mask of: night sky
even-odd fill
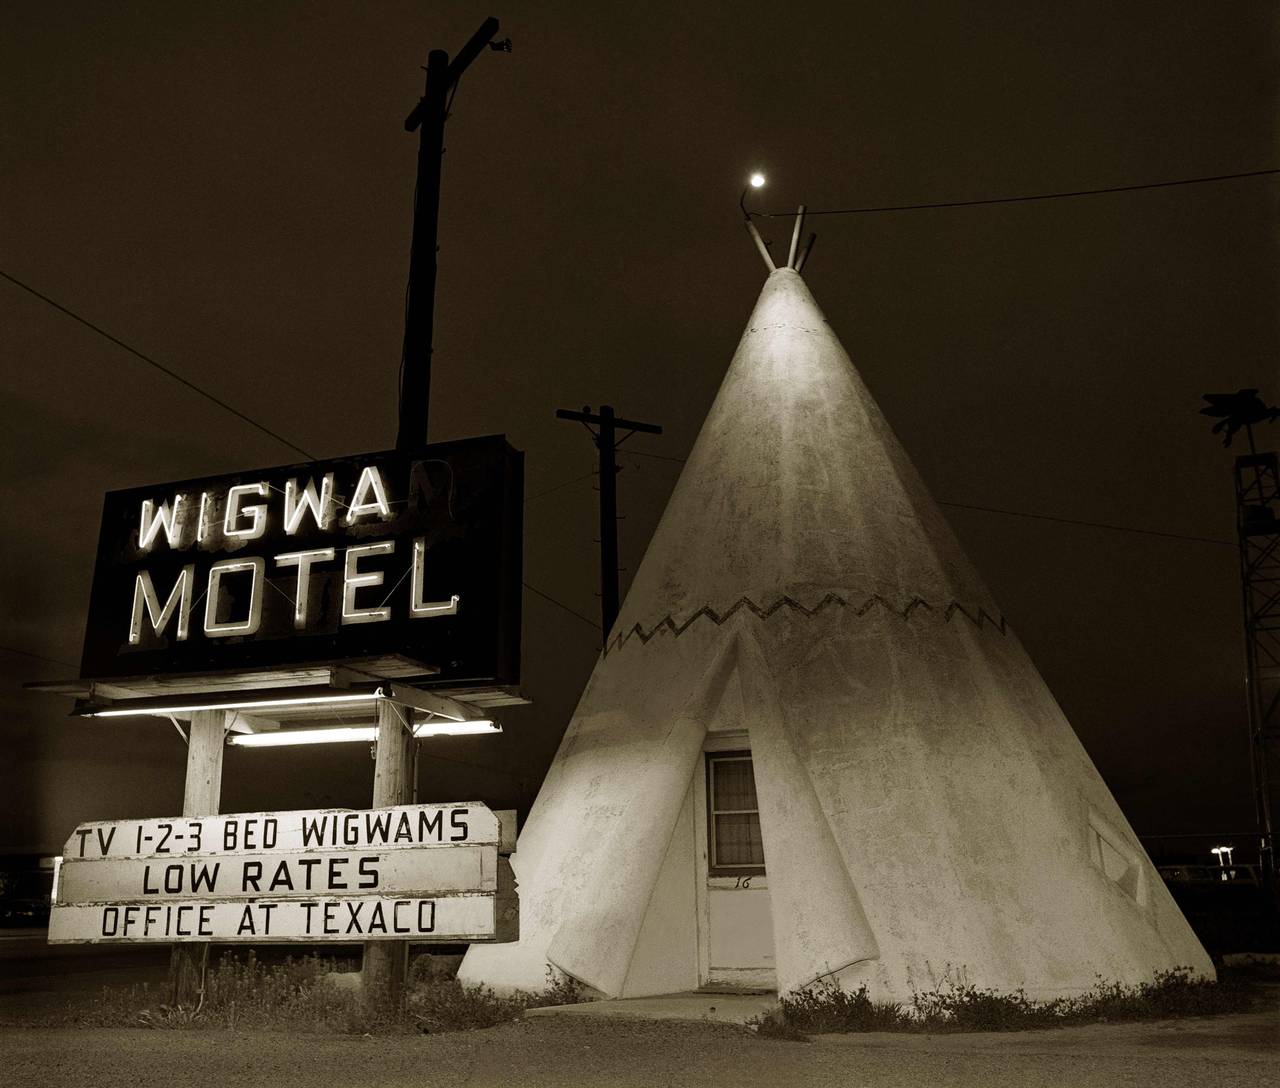
[[[739,338],[765,273],[742,228],[736,201],[751,168],[770,176],[756,209],[875,207],[1081,190],[1275,168],[1277,25],[1274,4],[1028,3],[567,4],[277,3],[54,5],[11,9],[0,44],[4,146],[0,267],[321,458],[391,447],[417,146],[402,121],[421,93],[427,50],[457,50],[487,14],[499,16],[514,53],[481,55],[460,84],[446,138],[431,438],[504,432],[527,455],[525,580],[598,623],[594,450],[580,425],[555,421],[555,408],[607,403],[666,432],[631,439],[620,480],[622,564],[634,571]],[[1279,397],[1275,176],[1072,199],[821,218],[806,279],[937,500],[1230,541],[1235,533],[1230,459],[1196,411],[1201,393],[1252,386]],[[169,724],[75,721],[66,700],[21,691],[23,681],[75,677],[103,491],[296,461],[300,456],[3,279],[3,547],[0,569],[0,851],[55,852],[76,822],[179,812],[185,749]],[[1252,826],[1236,557],[1233,547],[945,506],[945,512],[1138,832],[1225,831]],[[525,596],[524,686],[535,705],[503,713],[504,736],[432,742],[424,751],[420,798],[528,807],[601,645],[592,624],[532,592]],[[365,745],[227,753],[223,810],[368,805],[372,768]],[[788,220],[760,224],[784,248]]]

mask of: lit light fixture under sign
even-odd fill
[[[198,711],[231,710],[255,710],[271,708],[286,708],[308,706],[325,706],[333,704],[367,703],[371,704],[382,697],[380,691],[367,693],[306,696],[258,700],[248,700],[168,706],[124,707],[107,709],[90,712],[87,716],[95,717],[150,716],[183,715]]]
[[[229,740],[230,745],[246,747],[269,747],[341,742],[373,742],[377,735],[377,728],[371,725],[284,730],[231,736]],[[412,728],[415,739],[433,736],[473,735],[502,732],[501,726],[490,720],[478,720],[458,722],[444,720],[419,723]]]

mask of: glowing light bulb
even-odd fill
[[[765,177],[762,173],[756,172],[751,175],[749,180],[750,186],[757,189],[764,186],[766,181]]]

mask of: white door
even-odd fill
[[[718,738],[718,749],[705,752],[705,767],[695,799],[699,892],[699,952],[701,981],[704,988],[776,989],[772,920],[751,754],[740,737]]]

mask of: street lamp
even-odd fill
[[[748,185],[744,188],[740,197],[740,208],[743,213],[744,219],[750,220],[752,214],[747,211],[745,205],[745,198],[748,192],[752,189],[761,189],[766,183],[766,179],[763,173],[756,171],[749,176]]]

